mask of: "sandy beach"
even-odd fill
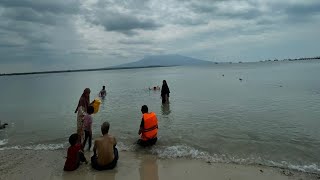
[[[116,180],[151,180],[180,179],[184,180],[203,179],[240,180],[267,180],[271,179],[276,180],[298,179],[296,180],[307,179],[319,179],[320,177],[317,175],[283,169],[259,166],[253,166],[230,164],[211,163],[199,160],[179,159],[160,159],[152,155],[143,155],[131,152],[120,152],[120,159],[117,166],[114,170],[97,172],[91,168],[90,163],[81,165],[75,172],[63,172],[64,158],[66,153],[64,150],[46,151],[24,150],[11,150],[9,151],[2,151],[0,157],[0,179],[64,179],[68,180],[83,179],[93,179],[97,180],[101,179]],[[92,152],[85,152],[88,159]]]

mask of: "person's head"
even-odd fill
[[[94,107],[92,106],[88,106],[87,111],[88,114],[90,115],[94,113]]]
[[[167,84],[166,80],[163,80],[163,85],[167,85]]]
[[[147,113],[148,113],[148,109],[147,105],[143,105],[141,108],[141,110],[142,114]]]
[[[74,146],[77,142],[79,137],[77,133],[72,134],[69,138],[69,142],[71,146]]]
[[[103,135],[108,134],[110,126],[109,122],[105,121],[107,122],[104,122],[101,126],[101,131]]]
[[[105,90],[105,86],[101,87],[104,89],[102,90]]]
[[[154,86],[153,89],[156,90],[156,86]]]
[[[86,88],[83,93],[83,94],[85,97],[89,97],[90,95],[91,90],[88,88]]]

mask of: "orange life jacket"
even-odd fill
[[[155,138],[157,137],[158,127],[158,121],[155,113],[153,112],[149,113],[144,113],[142,119],[143,117],[144,125],[144,126],[142,130],[141,139],[145,141],[151,139]]]

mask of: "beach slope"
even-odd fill
[[[0,156],[0,179],[54,179],[77,180],[81,179],[110,180],[165,180],[169,179],[182,180],[210,180],[214,179],[225,180],[287,180],[295,179],[299,180],[304,179],[316,179],[320,178],[316,175],[276,168],[260,166],[251,166],[230,164],[210,163],[200,160],[178,159],[160,159],[152,155],[143,155],[131,152],[120,152],[120,157],[117,168],[113,170],[99,172],[94,170],[90,167],[90,163],[81,165],[80,168],[73,172],[64,172],[63,167],[66,154],[65,150],[46,151],[24,150],[11,150],[9,151],[1,151]],[[87,159],[90,159],[91,152],[86,152]]]

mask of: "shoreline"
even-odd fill
[[[159,158],[154,155],[145,155],[138,153],[122,151],[119,152],[120,158],[117,166],[114,170],[104,171],[97,171],[91,168],[90,163],[81,165],[78,169],[72,172],[64,172],[63,169],[66,153],[66,149],[61,150],[56,150],[52,151],[48,150],[41,151],[31,150],[18,150],[2,151],[0,155],[0,179],[64,179],[68,180],[83,179],[101,179],[122,180],[131,179],[129,180],[140,179],[156,180],[163,179],[181,179],[186,180],[201,179],[252,180],[256,179],[263,180],[275,179],[273,180],[300,179],[319,179],[320,175],[307,173],[285,169],[255,165],[226,164],[222,163],[211,163],[200,160],[186,159],[163,159]],[[85,155],[89,161],[92,154],[92,151],[86,151]]]

